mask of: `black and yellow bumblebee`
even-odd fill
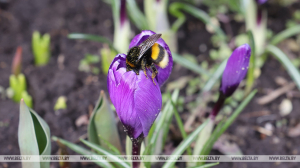
[[[139,70],[143,70],[143,71],[147,78],[146,68],[151,68],[152,74],[152,79],[154,84],[156,85],[154,81],[154,79],[158,73],[158,72],[155,65],[160,66],[158,67],[165,68],[168,64],[169,60],[169,56],[167,52],[162,46],[155,42],[161,37],[161,34],[155,34],[150,36],[147,39],[139,45],[131,48],[129,50],[126,59],[126,70],[129,71],[133,70],[138,76],[139,74]]]

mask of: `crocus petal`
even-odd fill
[[[147,136],[150,129],[157,116],[161,109],[162,103],[161,94],[159,86],[154,84],[151,78],[151,72],[147,70],[148,79],[141,70],[140,75],[136,75],[133,71],[126,72],[126,65],[125,61],[126,55],[120,54],[116,56],[111,65],[108,74],[108,88],[110,95],[111,100],[115,107],[120,120],[124,126],[128,135],[133,138],[138,138],[142,133],[144,137]],[[155,78],[155,82],[157,82]]]
[[[121,27],[122,27],[127,19],[126,8],[126,0],[121,0],[120,11],[120,19]]]
[[[237,48],[236,48],[228,60],[226,67],[223,73],[220,90],[226,97],[231,96],[238,86],[241,81],[243,80],[247,73],[249,64],[249,60],[251,55],[251,49],[249,45],[245,44],[241,46]]]
[[[257,0],[255,1],[259,4],[263,4],[267,2],[269,0]]]
[[[159,68],[161,67],[157,66],[156,67],[158,71],[158,75],[157,73],[156,79],[158,83],[160,86],[164,84],[164,83],[169,77],[170,76],[173,65],[173,61],[171,52],[168,46],[162,38],[161,38],[156,42],[160,45],[166,50],[169,56],[169,61],[168,65],[164,68]],[[134,37],[129,46],[129,48],[140,45],[143,41],[144,41],[150,36],[157,33],[150,30],[144,30],[139,34]]]

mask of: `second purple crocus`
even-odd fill
[[[217,115],[220,110],[226,99],[227,98],[231,96],[238,87],[240,83],[245,77],[248,71],[248,69],[251,53],[251,49],[249,45],[245,44],[235,49],[232,54],[229,58],[221,79],[220,92],[219,98],[213,109],[212,113],[211,113],[210,117],[214,119]]]
[[[162,104],[162,98],[161,94],[160,87],[169,77],[172,69],[173,63],[172,56],[168,46],[161,37],[156,43],[163,47],[167,52],[169,56],[169,62],[167,66],[163,69],[157,66],[158,73],[154,80],[158,85],[154,84],[151,78],[147,78],[141,69],[139,75],[132,71],[126,72],[126,54],[119,54],[115,57],[110,66],[108,73],[108,88],[111,100],[115,107],[118,115],[128,136],[132,139],[142,139],[147,136],[150,129],[156,118],[161,110]],[[138,45],[147,39],[147,38],[155,33],[151,31],[145,30],[139,34],[134,37],[129,46],[131,48]],[[146,72],[147,76],[151,76],[151,70],[147,68]]]

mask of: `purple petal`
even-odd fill
[[[157,79],[158,83],[160,86],[164,84],[164,83],[169,77],[171,73],[173,65],[173,61],[171,52],[168,46],[162,38],[161,38],[156,42],[160,45],[166,50],[169,56],[169,61],[168,65],[164,68],[159,68],[161,67],[157,66],[156,67],[158,71],[158,75],[156,77],[156,81]],[[150,30],[144,30],[139,34],[134,37],[131,42],[129,46],[129,48],[140,45],[143,41],[144,41],[150,36],[157,33]]]
[[[257,9],[257,20],[256,18],[257,25],[260,25],[262,21],[262,10],[261,9]]]
[[[121,25],[120,23],[121,26],[121,28],[127,19],[126,8],[126,0],[121,0],[120,11],[120,21]]]
[[[263,4],[267,2],[269,0],[257,0],[255,1],[259,4]]]
[[[238,86],[241,81],[243,80],[247,73],[251,54],[251,49],[249,45],[245,44],[241,46],[237,48],[236,48],[228,60],[226,67],[223,73],[222,80],[220,88],[220,90],[226,97],[231,96]]]
[[[108,74],[108,88],[111,100],[115,107],[120,120],[126,129],[129,136],[133,138],[138,138],[142,133],[144,137],[147,136],[150,129],[157,116],[161,109],[162,103],[161,94],[159,86],[154,84],[151,78],[151,72],[147,69],[148,80],[142,71],[140,71],[140,75],[136,75],[133,71],[126,72],[125,55],[119,53],[113,61],[110,67]]]

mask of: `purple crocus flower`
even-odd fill
[[[241,81],[245,78],[246,75],[248,70],[251,53],[251,49],[249,45],[245,44],[235,49],[230,57],[227,62],[227,64],[223,73],[220,88],[220,93],[219,98],[213,109],[211,114],[211,118],[215,118],[225,101],[225,99],[232,95],[239,85]]]
[[[126,5],[126,0],[121,0],[120,11],[120,18],[121,28],[124,24],[126,20],[127,21]]]
[[[255,1],[259,4],[263,4],[267,2],[269,0],[257,0]]]
[[[237,48],[236,48],[228,60],[226,67],[223,73],[222,78],[220,89],[221,92],[227,97],[231,96],[233,93],[237,88],[239,84],[245,77],[247,73],[251,54],[251,49],[249,45],[245,44],[241,46]]]
[[[162,104],[162,99],[161,94],[160,87],[168,78],[171,72],[173,62],[171,53],[167,44],[161,38],[156,42],[160,45],[166,50],[169,55],[169,62],[167,66],[163,69],[157,66],[158,74],[154,79],[155,85],[152,80],[151,77],[152,72],[148,69],[146,70],[148,78],[147,78],[141,69],[139,75],[132,71],[126,72],[126,54],[119,54],[115,57],[110,66],[108,74],[108,88],[110,95],[111,100],[115,107],[118,115],[121,121],[128,136],[134,139],[146,137],[153,123],[161,110]],[[131,48],[138,45],[145,40],[151,35],[156,34],[151,31],[145,30],[139,34],[134,37],[130,44],[129,48]]]

